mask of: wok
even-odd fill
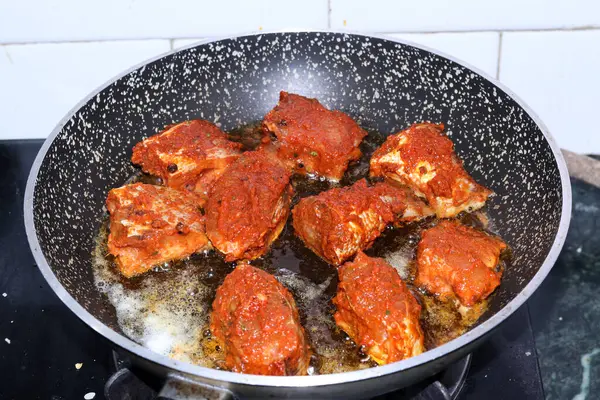
[[[31,249],[46,280],[63,302],[94,330],[134,356],[137,364],[167,379],[163,393],[175,397],[190,391],[198,396],[273,397],[365,397],[388,392],[426,378],[473,350],[503,321],[522,305],[548,274],[564,242],[570,218],[571,194],[567,170],[561,152],[544,126],[524,103],[499,83],[463,63],[413,44],[365,35],[329,32],[289,32],[257,34],[216,40],[166,54],[124,72],[87,97],[62,120],[43,145],[33,165],[26,189],[24,211],[26,228]],[[485,314],[471,330],[448,343],[410,359],[380,367],[338,374],[295,377],[252,376],[195,366],[159,355],[125,337],[118,328],[113,309],[94,285],[90,259],[104,211],[104,202],[109,189],[122,184],[135,171],[129,160],[132,145],[171,123],[198,117],[220,123],[225,131],[262,118],[277,102],[280,89],[320,99],[327,107],[347,112],[364,127],[389,134],[421,121],[443,122],[467,168],[476,180],[495,191],[486,208],[496,231],[512,247],[513,261]]]

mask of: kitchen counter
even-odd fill
[[[23,219],[23,198],[28,174],[22,172],[29,170],[42,143],[39,139],[19,141],[0,141],[0,245],[11,242],[12,246],[2,246],[0,253],[0,377],[0,399],[31,399],[60,400],[83,399],[84,395],[92,392],[96,394],[95,399],[101,399],[103,386],[111,372],[105,367],[110,364],[111,352],[106,352],[107,344],[104,338],[96,334],[71,312],[65,313],[66,307],[47,284],[34,261],[25,234]],[[75,365],[79,363],[84,363],[79,370]]]
[[[531,317],[542,376],[547,399],[567,399],[582,400],[600,399],[600,189],[581,180],[572,178],[573,206],[571,223],[565,244],[557,262],[544,282],[528,301],[531,311]]]
[[[14,393],[29,393],[33,397],[55,400],[83,398],[85,394],[93,392],[96,399],[102,398],[103,386],[110,375],[111,355],[108,343],[84,324],[64,306],[47,285],[32,258],[22,224],[23,195],[26,183],[26,174],[42,142],[38,140],[0,142],[0,243],[19,243],[14,246],[5,246],[0,254],[0,375],[3,383],[0,387],[0,398],[17,398]],[[531,298],[523,309],[529,308],[545,391],[547,399],[600,399],[600,254],[600,189],[577,179],[573,179],[573,217],[564,248],[555,266],[540,288]],[[520,332],[503,329],[499,334],[504,344],[511,345],[511,331],[516,337]],[[492,365],[478,367],[486,379],[493,370]],[[7,397],[3,396],[3,389],[11,388]]]

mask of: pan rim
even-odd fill
[[[382,35],[354,32],[347,30],[276,30],[265,32],[253,32],[212,38],[169,51],[142,62],[124,71],[98,87],[74,106],[59,122],[43,144],[36,157],[29,174],[24,199],[24,220],[28,241],[36,263],[49,285],[62,302],[86,324],[117,346],[127,350],[142,358],[183,374],[234,384],[253,386],[278,387],[308,387],[333,385],[375,378],[410,369],[431,362],[475,341],[490,332],[516,311],[525,302],[544,280],[553,266],[563,246],[568,230],[571,216],[572,196],[570,181],[565,161],[556,142],[545,125],[534,111],[510,89],[480,69],[447,54],[407,40]],[[307,376],[262,376],[222,371],[178,361],[156,353],[108,327],[90,313],[72,297],[59,281],[42,253],[35,229],[33,211],[33,197],[39,171],[48,150],[65,125],[81,107],[103,90],[124,76],[150,63],[172,54],[198,46],[225,40],[273,34],[300,34],[298,33],[347,35],[378,39],[410,46],[427,51],[454,62],[480,75],[505,93],[520,106],[535,123],[542,133],[551,149],[560,174],[561,184],[562,205],[560,221],[553,243],[542,265],[526,286],[509,303],[483,323],[448,343],[414,357],[391,364],[355,371],[323,375]]]

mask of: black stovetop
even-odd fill
[[[42,141],[2,141],[0,144],[0,302],[0,399],[83,399],[86,394],[95,393],[95,399],[102,399],[105,384],[114,370],[113,357],[110,344],[80,321],[54,294],[41,275],[30,252],[23,225],[23,196],[30,167]],[[473,353],[467,380],[458,399],[544,399],[542,384],[529,309],[527,303],[496,331],[491,339]],[[79,370],[76,365],[81,363]]]

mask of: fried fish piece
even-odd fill
[[[334,181],[340,181],[350,162],[357,160],[362,156],[359,147],[362,140],[368,133],[346,114],[340,111],[331,111],[326,108],[317,100],[281,91],[278,105],[265,116],[263,124],[265,130],[275,135],[277,140],[272,144],[278,157],[297,173],[314,175]]]
[[[417,269],[415,285],[422,287],[442,300],[448,299],[456,296],[462,305],[470,307],[489,296],[499,286],[502,275],[502,270],[499,263],[501,253],[508,247],[501,239],[490,235],[471,227],[462,224],[455,220],[443,220],[433,227],[423,231],[417,250]]]
[[[379,364],[388,364],[421,354],[424,350],[424,336],[419,322],[421,307],[406,285],[401,279],[396,270],[381,258],[370,258],[360,251],[354,260],[343,264],[338,270],[339,280],[337,294],[333,301],[338,311],[333,315],[337,325],[348,334],[357,345],[364,346],[364,351]]]
[[[226,367],[235,372],[264,375],[306,375],[311,354],[303,327],[301,326],[295,302],[290,292],[274,277],[266,272],[242,262],[225,279],[223,283],[217,290],[216,297],[213,303],[210,326],[212,333],[223,345]]]
[[[128,278],[146,272],[155,266],[169,261],[181,259],[211,248],[205,233],[205,220],[193,194],[165,187],[137,183],[110,190],[105,204],[110,214],[110,233],[108,239],[108,252],[115,256],[116,264],[122,275]]]
[[[331,264],[339,265],[362,249],[368,248],[390,223],[398,224],[411,222],[433,214],[427,205],[405,188],[381,182],[369,187],[364,179],[349,187],[331,189],[314,196],[301,199],[292,211],[295,232],[312,251]]]
[[[214,247],[224,254],[227,261],[243,259],[253,259],[261,256],[267,251],[270,245],[280,234],[286,222],[293,191],[289,182],[291,172],[276,160],[260,150],[245,153],[227,169],[227,173],[221,176],[213,185],[206,207],[206,226],[207,234]]]
[[[462,162],[454,152],[454,144],[443,132],[444,124],[421,123],[413,125],[407,129],[388,137],[382,146],[374,152],[370,162],[370,176],[382,176],[395,180],[412,188],[416,194],[427,199],[439,218],[447,218],[455,216],[462,211],[471,211],[481,208],[492,193],[490,190],[480,185],[464,170]]]
[[[241,155],[241,145],[228,140],[227,135],[214,124],[204,120],[191,120],[172,125],[160,133],[152,136],[135,145],[133,149],[132,162],[141,166],[144,171],[161,178],[165,185],[177,189],[184,189],[198,193],[204,198],[213,183],[224,171],[227,167]]]

